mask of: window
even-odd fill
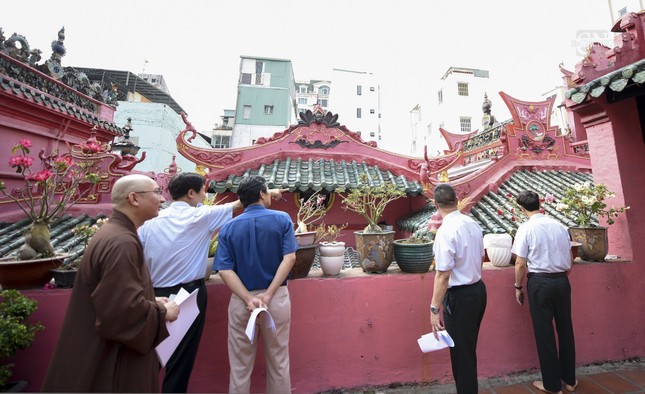
[[[618,12],[618,15],[622,17],[623,16],[627,13],[627,7],[625,7],[621,8]]]
[[[156,83],[156,81],[157,83],[156,78],[152,78],[151,81],[151,83]]]
[[[373,91],[371,92],[375,91],[375,89],[372,85],[372,87],[370,87],[370,91]]]
[[[464,83],[460,82],[458,84],[458,95],[461,96],[467,96],[469,95],[468,88],[468,83]]]
[[[265,115],[272,115],[273,113],[274,106],[272,105],[265,105],[264,107],[264,111]]]
[[[471,118],[469,117],[460,117],[460,128],[461,132],[471,132]]]
[[[298,98],[298,104],[305,104],[306,106],[307,102],[307,99],[305,98]]]
[[[243,110],[243,119],[250,119],[251,115],[251,106],[249,105],[244,105]]]
[[[229,148],[230,146],[230,136],[224,135],[213,135],[212,140],[212,145],[214,148],[221,149]]]
[[[370,137],[375,137],[375,132],[370,132]]]
[[[304,86],[299,86],[299,93],[307,93],[307,87],[303,85]]]
[[[324,95],[329,95],[329,87],[325,86],[324,86],[319,89],[319,94]]]
[[[361,95],[362,93],[362,87],[361,85],[357,85],[357,95]]]
[[[362,112],[361,108],[357,108],[357,118],[361,118]]]
[[[443,101],[443,93],[442,89],[438,91],[438,102],[440,105]]]
[[[318,102],[319,106],[320,104],[321,106],[326,108],[328,105],[328,100],[326,99],[319,99]]]
[[[241,82],[239,83],[246,84],[251,84],[252,76],[252,74],[248,73],[242,73],[241,76]]]
[[[375,110],[374,109],[370,109],[370,114],[374,114],[375,112]]]
[[[256,64],[256,74],[262,74],[263,70],[263,64],[265,64],[261,61],[257,61]]]

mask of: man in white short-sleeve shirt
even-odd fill
[[[198,206],[206,197],[205,179],[201,175],[194,173],[180,173],[171,179],[168,188],[174,202],[168,208],[161,210],[155,219],[147,221],[138,231],[144,249],[145,261],[151,276],[156,296],[165,297],[177,293],[183,286],[189,293],[198,288],[197,303],[200,312],[168,362],[162,386],[162,392],[186,392],[204,326],[207,303],[207,294],[204,279],[206,268],[209,241],[215,230],[231,219],[234,211],[243,210],[240,202],[211,206]]]
[[[449,184],[439,184],[434,190],[434,203],[443,219],[442,223],[435,236],[433,250],[435,256],[436,266],[433,295],[431,303],[431,321],[433,333],[445,328],[455,342],[455,346],[450,348],[452,370],[456,385],[457,393],[478,393],[476,346],[479,330],[486,306],[487,300],[486,288],[481,278],[481,272],[484,253],[482,228],[472,219],[460,213],[457,207],[457,200],[455,190]],[[439,311],[443,306],[443,324]]]
[[[571,289],[568,276],[572,266],[572,256],[569,236],[566,228],[556,220],[541,213],[539,197],[534,191],[522,191],[516,200],[529,220],[521,225],[516,234],[512,252],[517,255],[515,267],[515,294],[517,302],[522,306],[524,298],[522,282],[528,267],[527,291],[531,316],[543,380],[532,382],[537,389],[550,393],[562,393],[562,381],[567,391],[574,391],[577,385],[575,374],[575,345],[571,314]],[[559,352],[556,343],[553,328],[554,319],[557,329]]]

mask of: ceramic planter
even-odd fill
[[[393,251],[394,231],[386,231],[379,233],[365,233],[361,231],[354,232],[356,241],[356,248],[358,255],[360,265],[363,271],[369,273],[382,273],[386,272],[392,262],[393,256]]]
[[[78,271],[77,269],[61,269],[57,268],[51,270],[55,285],[60,288],[72,288],[74,284],[75,278]]]
[[[52,275],[51,270],[60,267],[69,254],[60,254],[54,257],[28,260],[0,261],[0,286],[4,289],[21,289],[37,287],[42,287],[52,279]]]
[[[506,267],[510,265],[511,259],[512,238],[509,234],[503,233],[505,234],[487,234],[483,236],[483,241],[487,256],[490,262],[497,267]]]
[[[308,231],[310,232],[297,233],[295,234],[297,241],[299,247],[308,246],[310,246],[314,244],[316,240],[316,232],[314,231]]]
[[[299,247],[296,252],[296,261],[293,267],[290,272],[289,279],[293,279],[306,278],[313,264],[315,257],[316,248],[318,247],[318,243],[313,245]]]
[[[338,275],[343,267],[345,254],[345,242],[322,242],[319,246],[320,260],[319,262],[324,275],[331,276]]]
[[[582,260],[591,261],[604,261],[608,251],[607,227],[592,227],[588,228],[576,227],[572,227],[568,229],[572,240],[581,244],[578,250],[578,255]]]
[[[423,273],[428,271],[434,257],[432,248],[433,244],[432,242],[422,243],[406,243],[404,238],[398,240],[394,240],[393,247],[394,258],[401,271],[409,273]]]

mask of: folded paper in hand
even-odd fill
[[[448,333],[444,330],[436,332],[440,340],[437,340],[432,332],[424,335],[418,339],[418,343],[422,351],[425,353],[442,349],[448,347],[454,347],[454,342]]]
[[[246,327],[245,333],[252,343],[254,338],[255,330],[255,326],[256,320],[258,316],[261,312],[266,312],[265,320],[266,328],[270,328],[271,330],[275,331],[275,324],[273,319],[269,312],[266,308],[256,308],[252,312]]]
[[[189,293],[182,287],[176,295],[172,295],[168,298],[179,306],[179,314],[176,320],[172,322],[166,322],[166,326],[170,335],[155,348],[155,349],[161,365],[164,367],[200,312],[196,300],[199,289],[195,289],[192,293]]]

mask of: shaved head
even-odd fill
[[[117,208],[122,206],[130,193],[143,190],[148,186],[157,187],[156,183],[148,176],[139,174],[131,174],[118,179],[113,186],[111,196],[113,208]]]

